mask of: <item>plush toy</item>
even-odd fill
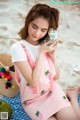
[[[12,113],[12,109],[10,105],[8,103],[4,101],[0,101],[0,113],[2,112],[7,112],[8,116],[8,120],[10,120]],[[6,117],[5,113],[3,113],[4,116],[2,117],[5,117],[6,119]],[[0,115],[0,120],[1,120],[1,114]]]
[[[14,88],[14,85],[11,83],[12,77],[10,74],[11,73],[7,70],[5,70],[9,68],[4,69],[6,68],[2,67],[0,67],[0,78],[2,78],[6,81],[5,84],[5,88],[8,89],[10,87]]]

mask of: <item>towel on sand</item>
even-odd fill
[[[17,96],[16,94],[16,96],[11,98],[4,96],[0,99],[1,102],[2,100],[10,104],[12,108],[12,113],[11,120],[32,120],[30,118],[23,109],[21,103],[20,97],[20,93],[19,92]]]

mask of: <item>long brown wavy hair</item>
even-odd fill
[[[28,35],[28,27],[29,23],[35,19],[36,19],[40,17],[42,17],[46,19],[47,21],[48,19],[49,24],[49,28],[54,28],[52,29],[57,30],[58,26],[59,16],[59,11],[55,8],[49,6],[45,4],[37,3],[39,4],[34,5],[30,11],[29,12],[27,16],[26,17],[24,26],[20,31],[19,33],[18,33],[21,38],[22,39],[26,40],[26,38]],[[40,38],[40,42],[42,42],[44,40],[48,33],[41,39]]]

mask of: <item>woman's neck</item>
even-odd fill
[[[27,42],[33,45],[38,45],[39,43],[39,41],[32,41],[28,36],[26,39]]]

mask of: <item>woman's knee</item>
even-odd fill
[[[68,107],[64,108],[57,113],[56,114],[56,118],[59,120],[77,120],[77,117],[75,112],[72,107]]]

